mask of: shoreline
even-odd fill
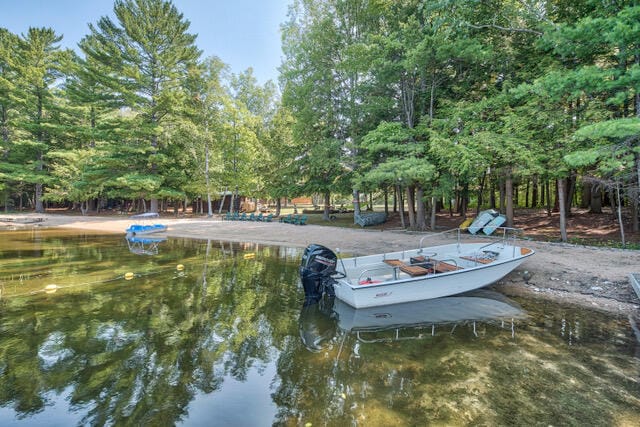
[[[536,254],[503,279],[491,286],[507,295],[526,296],[581,306],[616,314],[637,316],[640,309],[640,301],[629,280],[629,275],[640,271],[640,251],[585,246],[528,240],[520,240],[521,244],[535,250]],[[167,237],[174,237],[244,242],[304,248],[313,242],[354,255],[363,255],[400,250],[417,247],[424,236],[424,246],[444,243],[451,240],[430,232],[419,233],[400,230],[374,230],[343,228],[315,225],[298,226],[276,222],[266,223],[256,222],[222,221],[218,216],[211,218],[161,218],[162,223],[168,225]],[[0,215],[0,225],[16,227],[35,227],[62,228],[98,232],[102,234],[124,234],[124,230],[132,223],[129,217],[97,216],[80,216],[30,213],[28,214]],[[491,241],[486,238],[464,235],[465,239],[477,241]],[[525,270],[532,276],[527,283],[521,276]]]

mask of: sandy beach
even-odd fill
[[[535,241],[527,241],[522,244],[533,249],[537,252],[515,271],[493,286],[498,290],[508,295],[525,295],[584,306],[613,313],[637,316],[640,309],[640,302],[629,281],[629,273],[640,273],[640,251],[601,248]],[[268,223],[252,222],[230,222],[215,218],[162,218],[161,222],[169,226],[167,236],[242,242],[248,242],[295,247],[305,247],[311,243],[318,243],[351,254],[363,255],[417,247],[424,236],[424,246],[446,243],[442,237],[428,233],[407,232],[402,230],[384,230],[350,229],[316,225],[297,226],[275,222]],[[105,216],[77,216],[49,214],[0,215],[0,225],[51,227],[60,227],[104,233],[122,233],[131,223],[130,218]],[[522,276],[524,271],[531,273],[531,278],[526,284]],[[471,241],[482,240],[468,234],[465,238]]]

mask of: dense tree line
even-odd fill
[[[566,218],[577,203],[598,213],[609,202],[622,224],[623,213],[632,217],[634,231],[638,231],[640,172],[640,7],[634,1],[564,0],[545,1],[294,0],[282,29],[281,102],[274,83],[258,85],[250,69],[236,76],[217,58],[202,59],[188,22],[169,0],[115,0],[113,18],[105,17],[89,25],[90,31],[79,44],[80,54],[59,48],[60,37],[50,28],[33,28],[19,36],[0,28],[0,204],[9,209],[27,206],[41,212],[46,201],[72,203],[85,211],[114,201],[153,211],[201,197],[212,215],[211,201],[224,191],[274,199],[304,195],[322,195],[327,219],[332,198],[355,199],[357,214],[362,191],[398,206],[403,225],[416,229],[436,228],[436,213],[444,207],[465,216],[469,208],[496,207],[505,213],[511,226],[516,205],[559,210],[562,236],[566,239]]]
[[[50,28],[30,28],[26,34],[16,35],[0,27],[0,203],[6,210],[27,207],[43,213],[46,202],[71,203],[85,211],[110,203],[132,206],[136,210],[158,212],[160,201],[177,206],[187,200],[201,197],[209,200],[207,213],[212,214],[211,203],[223,190],[255,196],[281,193],[279,188],[269,187],[268,173],[288,166],[282,147],[289,144],[290,135],[281,128],[290,121],[279,107],[275,83],[258,84],[250,69],[236,76],[217,58],[202,59],[194,35],[189,33],[189,23],[171,2],[159,0],[115,0],[113,16],[89,24],[89,33],[79,43],[80,54],[59,48],[60,36]]]
[[[493,205],[506,213],[509,225],[513,224],[514,204],[560,210],[562,237],[566,240],[565,219],[576,201],[598,213],[606,196],[622,221],[622,206],[632,215],[634,231],[638,231],[638,192],[640,185],[640,37],[640,8],[635,1],[567,0],[546,1],[384,0],[296,0],[283,30],[285,60],[282,69],[283,101],[295,116],[294,139],[301,141],[302,170],[308,190],[329,193],[353,189],[357,201],[359,191],[393,194],[408,207],[408,226],[416,229],[435,228],[436,212],[447,204],[464,215],[471,203],[479,209]]]

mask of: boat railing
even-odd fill
[[[523,234],[524,231],[522,229],[510,227],[497,227],[496,230],[502,230],[502,236],[496,241],[491,242],[485,245],[478,249],[479,252],[486,248],[496,244],[511,244],[513,251],[512,257],[515,257],[516,243],[517,237],[519,234]]]
[[[441,232],[433,233],[424,236],[420,239],[418,253],[422,253],[423,251],[423,243],[424,241],[427,237],[432,238],[437,236],[441,236],[452,232],[457,232],[457,242],[458,246],[460,244],[461,236],[461,229],[459,228],[455,228],[453,229],[449,229]]]
[[[496,230],[502,230],[502,236],[498,238],[500,240],[497,242],[492,242],[487,244],[487,246],[495,244],[499,242],[507,243],[509,240],[513,240],[513,246],[515,246],[515,242],[518,235],[523,233],[522,229],[510,227],[496,227]],[[455,228],[453,229],[449,229],[441,232],[435,233],[431,233],[420,238],[418,253],[422,253],[424,240],[428,238],[432,238],[440,236],[454,232],[456,232],[456,241],[458,248],[461,243],[462,233],[465,229],[459,228]]]
[[[395,267],[391,266],[381,266],[383,267],[372,268],[363,270],[358,277],[357,282],[357,284],[361,284],[363,278],[363,277],[367,277],[368,280],[365,280],[362,284],[366,284],[370,281],[370,277],[372,272],[387,271],[391,271],[394,277],[394,279],[396,279],[397,271]]]

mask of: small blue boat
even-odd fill
[[[133,224],[126,229],[126,233],[132,236],[149,234],[163,232],[169,228],[166,225],[157,223],[159,224],[152,224],[148,225],[144,224]],[[152,219],[159,218],[159,213],[145,213],[132,216],[131,219]]]

